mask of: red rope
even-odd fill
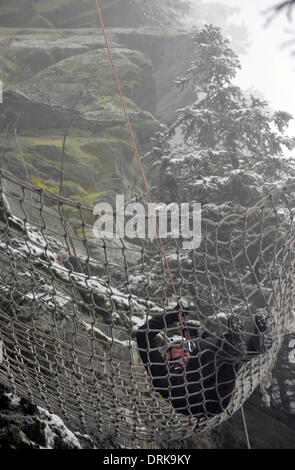
[[[115,79],[120,96],[124,112],[133,144],[133,145],[138,162],[142,178],[147,196],[149,203],[152,204],[152,202],[147,182],[145,176],[137,146],[133,131],[122,91],[115,64],[114,60],[112,56],[111,49],[104,23],[102,15],[100,6],[98,0],[96,1],[97,10],[104,37],[112,67]],[[165,261],[165,262],[170,279],[174,295],[176,299],[177,303],[179,303],[179,299],[177,294],[175,285],[170,268],[163,242],[160,236],[159,229],[157,221],[156,222],[156,229],[159,240]],[[180,317],[183,324],[185,324],[185,322],[181,311]]]

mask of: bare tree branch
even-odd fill
[[[284,10],[286,13],[288,20],[291,21],[292,19],[292,14],[293,8],[295,5],[295,0],[286,0],[278,4],[274,5],[266,10],[265,10],[264,14],[270,14],[272,15],[268,18],[267,23],[268,24],[280,13]]]
[[[281,13],[285,12],[286,14],[287,19],[291,22],[293,18],[292,17],[293,8],[295,7],[295,0],[286,0],[272,6],[263,12],[263,14],[268,15],[269,15],[265,23],[265,27],[269,26],[271,22],[273,22],[279,15]],[[292,45],[295,41],[295,39],[291,39],[289,40],[284,42],[281,46],[283,48]],[[294,51],[290,53],[294,56],[295,52],[295,51]],[[294,33],[294,32],[289,31],[289,33],[295,34]]]

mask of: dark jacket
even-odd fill
[[[155,316],[139,329],[137,335],[137,341],[140,355],[144,365],[152,379],[154,388],[182,414],[196,416],[208,415],[212,416],[221,413],[228,405],[234,388],[236,375],[238,367],[229,361],[225,362],[225,355],[223,349],[223,341],[219,338],[215,338],[206,333],[199,338],[195,331],[194,337],[197,335],[196,346],[186,363],[179,361],[168,362],[158,349],[155,339],[156,335],[179,320],[178,312],[171,312],[165,315]]]

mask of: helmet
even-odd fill
[[[167,352],[173,347],[181,346],[185,347],[187,342],[185,338],[179,335],[173,335],[173,336],[169,338],[167,345]]]
[[[169,346],[171,347],[175,345],[182,344],[183,344],[184,340],[185,340],[182,336],[178,335],[173,335],[173,336],[169,338],[168,343]]]
[[[169,339],[167,345],[166,354],[170,354],[169,361],[174,361],[179,360],[179,356],[173,357],[172,358],[172,353],[171,351],[173,347],[181,347],[183,351],[187,351],[189,354],[191,351],[189,343],[189,342],[186,341],[184,337],[177,335],[175,335],[170,338]],[[186,356],[188,354],[182,353]]]

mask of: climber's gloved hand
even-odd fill
[[[184,319],[185,321],[186,319],[186,318],[191,312],[190,310],[183,305],[184,304],[180,302],[176,305],[175,309],[178,313],[179,314],[181,313]]]
[[[165,318],[167,323],[170,324],[174,323],[179,322],[180,318],[180,314],[182,314],[184,321],[186,320],[186,314],[189,313],[188,310],[184,309],[183,305],[180,303],[178,303],[173,310],[165,313]]]

